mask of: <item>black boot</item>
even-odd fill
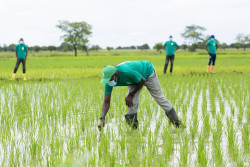
[[[133,114],[125,114],[125,118],[127,123],[131,126],[134,128],[132,129],[137,129],[138,127],[137,113]]]
[[[175,110],[174,109],[173,107],[169,112],[165,112],[165,113],[172,123],[178,128],[180,127],[180,126],[185,128],[186,126],[182,124],[180,120],[179,121],[178,116]]]

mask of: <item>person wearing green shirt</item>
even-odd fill
[[[215,40],[215,36],[213,35],[211,35],[210,40],[207,41],[206,45],[206,49],[208,53],[210,56],[209,55],[209,60],[207,68],[207,72],[208,74],[210,67],[212,61],[212,67],[211,72],[214,73],[215,73],[214,70],[215,66],[216,54],[216,50],[218,47],[218,45],[216,41]]]
[[[138,127],[137,112],[138,107],[139,103],[139,96],[143,86],[145,86],[156,101],[163,109],[170,120],[177,128],[182,125],[178,118],[178,116],[174,109],[172,105],[166,98],[163,94],[158,78],[156,74],[155,69],[152,63],[148,61],[128,61],[120,64],[115,67],[113,66],[107,66],[103,68],[102,73],[102,79],[100,83],[105,85],[104,96],[104,100],[102,109],[102,113],[98,127],[100,131],[105,125],[105,117],[110,107],[110,103],[112,91],[114,87],[123,86],[128,86],[128,93],[125,99],[126,104],[128,107],[128,112],[125,116],[127,123],[136,129]]]
[[[175,57],[175,51],[179,49],[179,47],[177,43],[172,40],[173,39],[172,35],[170,35],[169,40],[170,41],[165,42],[164,47],[165,50],[166,48],[166,57],[164,69],[163,71],[165,75],[166,73],[166,72],[168,65],[170,59],[171,64],[170,71],[171,74],[173,70],[174,59]]]
[[[18,46],[17,44],[15,50],[17,60],[16,63],[14,70],[14,73],[12,75],[12,80],[16,79],[15,78],[15,75],[21,62],[22,62],[23,70],[23,74],[22,76],[25,81],[26,79],[26,75],[25,77],[26,69],[26,61],[28,54],[28,49],[26,45],[24,43],[23,38],[20,38]]]

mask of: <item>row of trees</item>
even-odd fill
[[[204,34],[203,34],[206,29],[206,28],[199,26],[195,25],[186,26],[186,27],[184,31],[181,35],[186,41],[188,41],[189,46],[188,47],[190,51],[194,51],[198,48],[204,48],[207,41],[209,40],[210,36],[210,35],[205,36]],[[244,52],[247,47],[250,47],[250,35],[240,34],[239,33],[236,37],[236,43],[231,44],[230,47],[239,48],[244,48]],[[221,47],[223,48],[227,48],[229,46],[225,43],[222,43],[221,45],[217,38],[216,40]]]
[[[61,36],[63,43],[59,46],[37,46],[29,47],[30,50],[35,52],[44,51],[74,51],[77,57],[77,50],[81,50],[85,51],[87,55],[90,50],[98,51],[98,50],[102,49],[100,46],[96,45],[89,47],[88,42],[90,37],[92,33],[92,26],[85,22],[72,22],[61,20],[56,27],[63,31],[65,35]],[[194,51],[199,48],[204,49],[207,41],[211,37],[208,35],[204,35],[205,28],[200,26],[194,25],[189,25],[191,26],[186,26],[184,32],[180,35],[186,40],[186,44],[181,45],[181,49],[189,49],[189,51]],[[221,43],[216,39],[221,49],[222,48],[244,48],[244,50],[250,46],[250,35],[238,34],[236,38],[236,42],[229,45],[225,43]],[[150,49],[149,44],[144,44],[140,46],[136,46],[122,47],[120,46],[114,49],[136,49],[145,50]],[[0,51],[14,51],[16,44],[12,44],[8,46],[6,45],[0,46]],[[153,48],[160,52],[163,48],[163,43],[156,43]],[[115,48],[108,46],[110,47],[106,47],[106,50],[112,50]]]

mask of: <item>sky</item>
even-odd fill
[[[39,45],[44,46],[54,45],[58,46],[64,41],[60,38],[64,33],[56,27],[59,20],[67,20],[71,22],[76,22],[85,21],[92,26],[92,34],[89,42],[89,46],[98,45],[105,49],[108,46],[112,47],[148,44],[152,47],[155,43],[168,41],[169,35],[173,35],[173,40],[180,44],[188,42],[182,38],[181,35],[187,25],[198,25],[206,28],[205,35],[209,35],[214,34],[216,38],[220,42],[225,42],[228,44],[235,42],[236,35],[240,33],[246,34],[250,34],[250,0],[155,0],[62,0],[27,0],[23,1],[17,0],[0,0],[0,47],[4,44],[16,44],[22,36],[25,43],[29,46]]]

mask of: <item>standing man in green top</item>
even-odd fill
[[[17,58],[16,64],[14,69],[14,73],[12,75],[12,79],[13,81],[15,79],[15,75],[21,62],[22,62],[23,70],[23,74],[22,76],[25,81],[26,79],[26,75],[25,77],[26,69],[26,61],[28,54],[28,49],[26,45],[24,43],[23,38],[20,38],[18,46],[17,44],[15,50],[16,54],[16,58]]]
[[[171,64],[170,71],[171,74],[173,70],[173,66],[175,55],[175,51],[179,49],[179,47],[177,43],[172,40],[173,39],[172,35],[170,35],[169,40],[170,41],[165,42],[164,47],[165,50],[166,48],[166,57],[164,69],[164,74],[166,74],[166,72],[168,65],[170,59]]]
[[[213,35],[212,34],[209,41],[208,39],[208,42],[206,44],[206,49],[208,53],[210,56],[209,55],[209,60],[207,68],[207,72],[208,74],[210,67],[212,61],[212,68],[211,72],[214,73],[215,73],[214,70],[215,66],[216,54],[216,50],[218,47],[218,45],[216,41],[215,40],[215,36]]]
[[[127,123],[136,129],[138,127],[137,112],[138,107],[139,103],[139,96],[143,86],[145,86],[156,101],[162,108],[165,112],[165,113],[173,124],[177,127],[182,125],[178,118],[178,116],[174,109],[172,105],[165,97],[162,92],[162,90],[157,76],[154,67],[151,62],[147,61],[128,61],[120,64],[115,67],[113,66],[107,66],[103,68],[102,75],[102,79],[100,83],[105,85],[104,96],[104,100],[102,110],[102,114],[100,119],[100,123],[98,127],[100,131],[105,125],[105,117],[110,107],[110,103],[112,91],[114,87],[119,86],[128,86],[128,93],[125,99],[126,104],[128,107],[128,112],[125,116]]]

